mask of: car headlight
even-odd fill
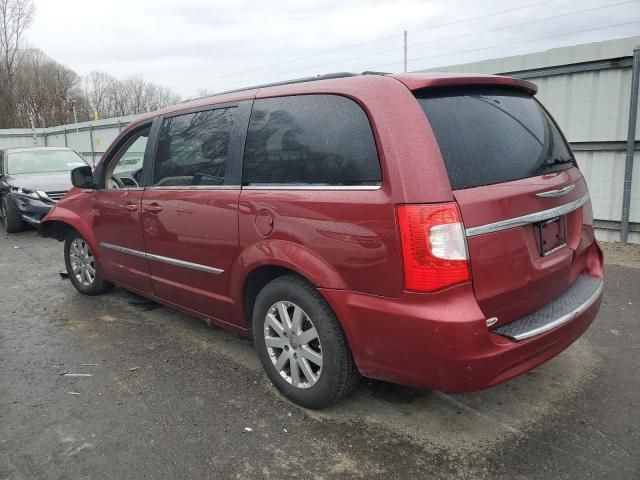
[[[43,192],[35,191],[37,190],[25,189],[26,188],[12,186],[10,188],[12,192],[32,198],[40,200],[46,199],[46,194]]]

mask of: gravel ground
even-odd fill
[[[605,256],[605,263],[613,265],[618,265],[636,268],[640,268],[640,245],[633,244],[625,244],[610,242],[606,243],[602,242],[601,246]]]
[[[279,396],[262,372],[250,340],[139,299],[119,289],[100,297],[82,297],[57,273],[63,270],[62,245],[29,232],[0,238],[0,478],[22,479],[143,478],[304,478],[603,479],[640,479],[640,299],[640,270],[613,264],[629,265],[619,247],[605,247],[608,260],[619,254],[622,259],[607,266],[605,299],[600,314],[586,335],[554,360],[515,380],[483,392],[456,395],[416,390],[381,382],[365,381],[352,398],[327,410],[315,413],[294,406]],[[63,373],[91,374],[72,378]]]

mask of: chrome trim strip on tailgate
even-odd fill
[[[546,198],[554,198],[563,196],[569,193],[575,188],[575,184],[572,184],[560,189],[536,193],[536,196]]]
[[[219,275],[225,272],[224,270],[217,268],[168,257],[147,253],[103,242],[101,242],[100,246],[122,253],[165,263],[172,265]]]
[[[467,237],[491,233],[511,228],[522,226],[555,218],[569,213],[584,205],[590,198],[588,193],[578,199],[564,205],[522,216],[470,228],[465,229]]]

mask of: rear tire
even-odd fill
[[[343,331],[332,309],[314,287],[297,275],[286,275],[270,282],[259,292],[254,306],[252,322],[254,341],[261,362],[267,374],[277,389],[286,397],[297,404],[310,409],[323,408],[345,397],[354,390],[361,379]]]
[[[6,233],[17,233],[25,230],[26,226],[20,215],[13,206],[11,206],[6,196],[2,200],[2,216],[5,228]]]
[[[64,246],[64,256],[66,268],[69,278],[74,287],[81,293],[87,295],[98,295],[109,291],[115,286],[110,282],[106,281],[102,276],[99,266],[96,262],[88,242],[76,231],[72,231],[66,238]]]

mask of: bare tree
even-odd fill
[[[120,116],[145,113],[180,101],[180,97],[169,89],[146,81],[141,76],[133,76],[120,80],[104,72],[92,72],[83,80],[76,72],[48,57],[36,48],[24,48],[24,33],[31,23],[34,12],[33,0],[0,0],[0,128],[38,126],[46,127],[74,122],[74,110],[79,121],[91,120],[96,112],[102,117]]]
[[[204,98],[213,95],[207,88],[201,88],[199,89],[198,89],[196,94],[196,98]]]
[[[102,72],[92,71],[84,80],[84,85],[86,102],[89,104],[93,112],[97,113],[101,117],[107,117],[111,115],[112,109],[109,96],[109,89],[111,84],[115,79],[109,74]]]
[[[20,67],[16,73],[16,126],[24,126],[29,124],[32,118],[34,124],[43,127],[73,122],[73,117],[72,113],[74,105],[83,119],[89,119],[91,109],[86,102],[81,86],[80,77],[72,70],[54,61],[37,49],[21,53],[22,57]]]
[[[34,12],[34,6],[32,0],[0,0],[0,96],[2,100],[0,106],[0,126],[14,126],[16,114],[15,79],[21,57],[19,54],[23,41],[24,32],[31,24]]]

